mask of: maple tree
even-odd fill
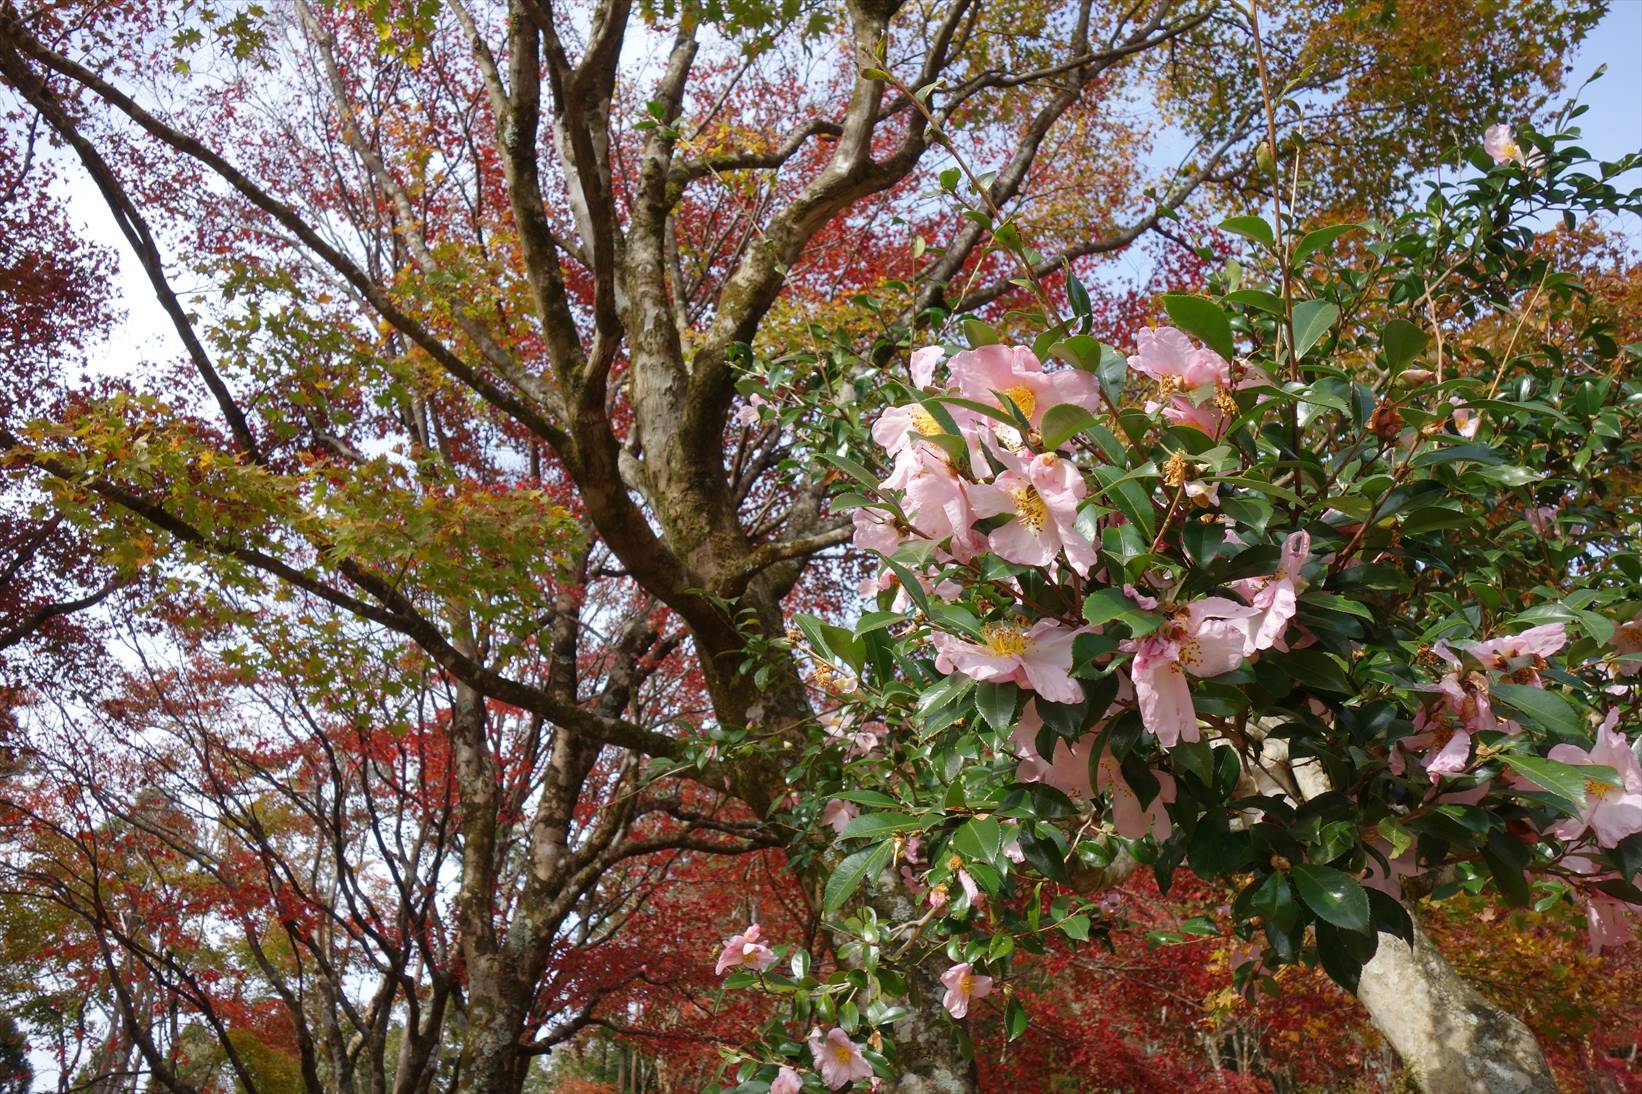
[[[795,834],[770,811],[787,793],[786,751],[807,742],[815,711],[785,627],[794,608],[836,607],[849,593],[836,568],[805,564],[850,533],[831,503],[838,482],[813,460],[853,436],[914,330],[950,314],[1013,301],[1018,290],[997,216],[1035,243],[1027,263],[1042,276],[1120,249],[1258,176],[1264,113],[1250,77],[1243,15],[1216,3],[844,5],[818,12],[764,5],[560,8],[527,0],[483,8],[449,5],[297,5],[291,10],[6,4],[0,11],[0,68],[19,123],[50,134],[106,201],[173,327],[183,355],[100,386],[51,377],[64,399],[7,412],[0,428],[8,484],[48,504],[79,571],[39,556],[62,606],[131,586],[150,641],[185,659],[100,700],[98,718],[44,706],[22,830],[29,852],[60,861],[61,875],[22,859],[19,888],[77,914],[116,1007],[105,1049],[175,1090],[218,1080],[265,1084],[264,1063],[309,1089],[350,1081],[423,1089],[446,1062],[459,1089],[517,1089],[536,1058],[597,1012],[588,991],[554,994],[593,906],[626,924],[620,863],[644,874],[677,854],[756,853]],[[1367,117],[1394,134],[1411,86],[1435,77],[1461,131],[1536,105],[1597,5],[1568,7],[1532,40],[1507,33],[1538,7],[1501,4],[1486,68],[1443,54],[1405,82],[1363,65],[1380,51],[1417,50],[1410,22],[1322,2],[1287,8],[1269,27],[1273,67],[1295,96],[1275,125],[1295,146]],[[1177,113],[1192,150],[1178,170],[1149,173],[1129,156],[1149,135],[1119,104],[1149,95]],[[901,1074],[972,1084],[971,1065],[937,1019]],[[942,147],[994,164],[967,216],[925,196],[953,173]],[[190,981],[221,930],[248,948],[220,990]],[[327,848],[334,890],[300,892],[292,853]],[[382,886],[379,840],[417,847],[398,883]],[[203,732],[189,718],[251,697],[265,709]],[[270,793],[309,816],[276,833],[261,814]],[[134,933],[121,921],[148,903],[178,923]],[[277,923],[285,966],[263,967],[255,943]],[[366,1003],[333,946],[383,985]],[[1353,181],[1364,200],[1398,189],[1390,173]],[[377,785],[406,806],[385,820],[367,806]],[[283,1055],[268,1063],[242,1045],[248,1032]],[[750,734],[766,745],[732,764],[727,751]],[[181,291],[177,259],[205,288]],[[154,859],[124,884],[129,854]],[[269,687],[292,705],[266,710]]]

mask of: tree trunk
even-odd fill
[[[980,1089],[974,1061],[965,1059],[939,1000],[944,990],[934,969],[927,962],[913,971],[913,993],[909,1004],[911,1014],[893,1026],[900,1066],[898,1076],[881,1089],[899,1094],[976,1094]]]
[[[948,964],[939,951],[912,971],[909,997],[906,1002],[911,1013],[892,1027],[898,1054],[897,1076],[881,1089],[898,1094],[976,1094],[980,1089],[974,1061],[965,1059],[951,1019],[940,1002],[945,989],[938,979]],[[897,925],[911,923],[921,916],[917,901],[901,883],[893,864],[878,877],[867,879],[866,900],[882,921]]]
[[[528,1060],[522,1051],[521,1038],[526,1016],[518,1002],[521,984],[506,966],[511,956],[504,954],[487,956],[470,970],[466,1025],[462,1042],[458,1080],[454,1088],[457,1094],[510,1094],[521,1089],[528,1067]]]
[[[1416,922],[1413,947],[1392,935],[1381,933],[1376,954],[1362,969],[1358,996],[1425,1094],[1554,1094],[1558,1087],[1533,1034],[1521,1021],[1487,1002],[1454,970]]]

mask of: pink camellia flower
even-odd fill
[[[919,443],[919,437],[937,437],[948,432],[923,404],[914,403],[887,408],[879,417],[872,427],[873,440],[892,455],[901,455]],[[939,449],[931,446],[933,452],[940,453]],[[955,413],[954,424],[960,424]],[[961,414],[964,408],[955,408]]]
[[[1166,808],[1176,797],[1176,783],[1169,773],[1153,770],[1159,784],[1159,792],[1148,805],[1142,806],[1138,796],[1123,776],[1120,762],[1109,750],[1102,753],[1095,774],[1096,789],[1111,796],[1113,822],[1118,834],[1127,839],[1139,839],[1149,834],[1160,843],[1167,839],[1172,827]]]
[[[980,682],[1012,682],[1031,690],[1049,702],[1076,703],[1083,699],[1082,687],[1070,677],[1073,641],[1083,629],[1069,627],[1047,618],[1027,627],[1023,623],[999,621],[982,625],[984,644],[969,642],[944,633],[935,634],[933,641],[938,653],[936,667],[942,673],[958,672]]]
[[[796,1071],[789,1067],[784,1066],[779,1069],[777,1077],[770,1083],[769,1094],[801,1094],[802,1088],[802,1080]]]
[[[1558,525],[1557,521],[1558,509],[1554,506],[1542,506],[1528,508],[1524,516],[1535,533],[1543,537],[1551,537],[1556,535],[1558,531]]]
[[[852,522],[854,527],[853,544],[858,549],[887,555],[893,553],[901,544],[902,538],[889,513],[878,509],[864,506],[852,510]]]
[[[861,1053],[859,1046],[852,1041],[841,1027],[834,1027],[822,1040],[817,1030],[808,1043],[813,1058],[824,1082],[831,1088],[837,1089],[873,1076],[873,1069]]]
[[[1642,611],[1631,620],[1615,627],[1610,643],[1617,655],[1611,667],[1616,676],[1630,676],[1642,671]]]
[[[1172,747],[1181,741],[1197,741],[1200,736],[1186,673],[1201,677],[1221,675],[1243,663],[1248,623],[1257,610],[1221,597],[1203,598],[1174,613],[1158,631],[1143,638],[1123,641],[1119,648],[1134,654],[1130,672],[1144,725],[1164,747]]]
[[[1450,397],[1450,403],[1454,406],[1452,417],[1456,431],[1463,438],[1472,439],[1476,437],[1481,420],[1478,412],[1464,405],[1465,401],[1456,395]]]
[[[1597,955],[1610,946],[1623,945],[1637,938],[1637,919],[1642,916],[1642,906],[1612,896],[1594,887],[1598,883],[1618,876],[1604,866],[1583,855],[1573,854],[1563,859],[1563,865],[1582,878],[1574,879],[1575,894],[1586,906],[1588,951]]]
[[[957,879],[971,907],[978,907],[984,903],[986,898],[970,874],[966,870],[960,869],[956,872]]]
[[[1484,151],[1490,156],[1496,165],[1508,162],[1515,162],[1527,168],[1537,168],[1544,160],[1543,154],[1536,149],[1525,154],[1521,147],[1514,137],[1514,130],[1506,124],[1498,123],[1490,126],[1485,132],[1482,143]]]
[[[927,446],[919,446],[918,452],[898,458],[896,472],[884,485],[892,487],[904,464],[907,471],[903,483],[906,511],[916,534],[940,543],[950,538],[952,555],[960,561],[966,561],[977,553],[984,541],[971,527],[976,519],[969,500],[969,487],[946,462]]]
[[[1276,572],[1268,577],[1242,579],[1231,583],[1232,587],[1249,602],[1256,612],[1247,622],[1247,642],[1245,653],[1272,648],[1287,652],[1283,637],[1289,623],[1297,612],[1298,596],[1307,584],[1300,574],[1309,556],[1310,541],[1308,532],[1298,531],[1285,538]]]
[[[1521,162],[1523,155],[1520,148],[1514,138],[1514,132],[1510,126],[1501,123],[1492,125],[1485,131],[1483,142],[1484,151],[1498,164],[1513,161]]]
[[[860,758],[871,754],[880,744],[882,725],[878,725],[878,731],[866,726],[854,728],[849,721],[829,712],[820,716],[818,720],[827,736],[844,743],[846,759]]]
[[[744,426],[756,425],[759,420],[759,408],[770,404],[760,394],[754,393],[749,398],[747,403],[737,411],[736,418],[737,422]]]
[[[1588,952],[1594,955],[1602,953],[1605,949],[1624,945],[1637,937],[1637,919],[1642,916],[1642,907],[1617,898],[1598,890],[1581,890],[1580,896],[1586,906]]]
[[[1050,453],[1040,454],[1024,462],[1006,450],[998,455],[1005,466],[991,484],[976,485],[969,490],[970,502],[977,518],[1009,513],[1012,518],[988,536],[989,549],[1006,560],[1024,565],[1046,566],[1063,550],[1071,567],[1082,577],[1099,561],[1091,541],[1076,528],[1078,504],[1087,494],[1087,485],[1075,465]]]
[[[1183,331],[1166,327],[1155,329],[1142,329],[1136,336],[1136,353],[1128,358],[1129,367],[1169,386],[1190,390],[1208,384],[1230,384],[1230,369],[1228,363],[1214,351],[1196,345]]]
[[[720,975],[733,968],[748,968],[762,973],[778,960],[777,955],[761,941],[761,929],[758,923],[753,923],[741,934],[735,935],[725,941],[715,969],[715,974]]]
[[[1053,759],[1045,760],[1037,750],[1037,739],[1042,723],[1034,702],[1028,701],[1011,734],[1020,761],[1016,774],[1017,781],[1028,783],[1040,782],[1058,789],[1075,800],[1086,800],[1092,796],[1087,763],[1087,746],[1084,741],[1070,743],[1056,736]]]
[[[1626,738],[1617,731],[1619,711],[1614,707],[1598,728],[1594,745],[1589,751],[1567,743],[1555,745],[1548,753],[1550,760],[1573,765],[1601,765],[1616,769],[1622,785],[1616,786],[1593,779],[1585,782],[1585,806],[1580,816],[1562,821],[1551,830],[1561,839],[1575,839],[1588,828],[1600,846],[1612,848],[1629,835],[1642,831],[1642,766]]]
[[[966,962],[952,966],[940,978],[946,989],[942,1003],[954,1019],[962,1019],[967,1015],[971,1000],[986,997],[992,990],[993,978],[974,973],[970,964]]]
[[[821,811],[819,818],[820,823],[832,827],[836,834],[841,835],[851,820],[858,816],[858,809],[854,804],[837,798],[828,801]]]
[[[891,555],[902,543],[902,537],[888,513],[868,507],[858,507],[852,511],[851,519],[854,527],[852,541],[855,549]],[[895,576],[887,567],[879,567],[879,572],[862,580],[857,591],[862,597],[869,597],[894,586]]]
[[[1402,740],[1391,756],[1391,769],[1399,775],[1403,772],[1402,752],[1422,753],[1421,762],[1434,782],[1440,774],[1453,774],[1463,771],[1469,758],[1472,734],[1503,729],[1511,733],[1520,728],[1511,722],[1502,722],[1494,715],[1488,690],[1489,680],[1485,674],[1465,671],[1444,643],[1438,641],[1433,652],[1450,663],[1450,669],[1436,685],[1418,685],[1415,690],[1430,692],[1441,697],[1436,705],[1422,708],[1413,722],[1417,732]]]
[[[993,345],[962,352],[953,357],[950,368],[963,398],[1004,407],[1004,398],[1016,406],[1034,430],[1040,426],[1045,412],[1053,405],[1071,403],[1092,409],[1099,403],[1098,383],[1092,375],[1076,370],[1046,371],[1028,348]]]
[[[913,385],[921,389],[928,389],[933,379],[934,370],[944,357],[944,352],[940,346],[927,346],[913,352],[910,359],[909,371]]]
[[[1172,424],[1195,429],[1214,439],[1219,439],[1226,425],[1231,419],[1217,402],[1209,401],[1199,404],[1185,397],[1176,395],[1171,397],[1167,405],[1150,400],[1145,407],[1148,413],[1153,413],[1160,409],[1164,418]]]
[[[1185,482],[1183,487],[1186,498],[1198,506],[1204,508],[1219,508],[1218,490],[1219,483],[1207,483],[1200,479],[1192,479]]]
[[[1533,627],[1519,634],[1475,643],[1456,643],[1458,647],[1477,659],[1485,668],[1501,674],[1508,682],[1538,686],[1540,682],[1539,670],[1547,666],[1546,658],[1560,650],[1567,642],[1564,624],[1559,622]]]

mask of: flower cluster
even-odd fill
[[[936,350],[921,350],[926,398],[885,411],[872,432],[893,462],[893,471],[878,484],[883,497],[901,499],[896,510],[869,505],[855,509],[856,546],[888,556],[912,540],[927,542],[932,566],[973,564],[985,552],[1022,567],[1042,567],[1053,581],[1066,576],[1079,594],[1112,584],[1095,547],[1104,530],[1131,523],[1122,512],[1091,509],[1092,490],[1074,455],[1044,443],[1043,422],[1053,408],[1065,406],[1092,416],[1104,409],[1097,377],[1073,368],[1047,369],[1027,348],[990,345],[957,353],[948,363],[950,383],[934,388]],[[1166,586],[1145,591],[1124,583],[1122,593],[1144,612],[1162,611],[1159,625],[1148,634],[1123,640],[1116,649],[1131,658],[1114,672],[1118,698],[1112,711],[1135,705],[1147,730],[1165,747],[1201,739],[1188,678],[1226,675],[1263,650],[1283,649],[1309,560],[1309,535],[1299,530],[1286,539],[1275,571],[1232,583],[1240,601],[1217,595],[1184,599]],[[1072,675],[1076,639],[1101,632],[1074,617],[1024,619],[1006,610],[962,635],[938,630],[933,636],[937,669],[983,683],[1011,683],[1050,703],[1079,703],[1085,689]],[[1129,368],[1156,381],[1160,395],[1146,409],[1216,440],[1238,412],[1230,363],[1174,327],[1142,330]],[[1029,703],[1017,728],[1025,777],[1045,778],[1067,792],[1091,797],[1087,764],[1075,745],[1062,744],[1054,758],[1039,757],[1028,741],[1035,715]],[[1119,831],[1153,828],[1166,835],[1167,819],[1158,808],[1143,809],[1111,762],[1102,762],[1103,787],[1116,797]],[[955,591],[954,580],[932,581],[916,573],[927,596]],[[1262,379],[1245,366],[1241,388],[1258,387]],[[895,576],[887,569],[866,587],[887,588]],[[1197,495],[1212,509],[1214,493],[1206,488]],[[1177,501],[1188,496],[1186,479],[1180,479]]]
[[[860,587],[869,603],[846,623],[798,615],[791,638],[810,660],[820,719],[813,737],[791,753],[789,819],[822,837],[804,850],[824,864],[819,906],[833,943],[830,969],[741,973],[733,982],[788,994],[809,1045],[788,1035],[741,1061],[741,1079],[783,1090],[879,1081],[897,1067],[893,1030],[907,1009],[939,1002],[955,1022],[983,1010],[1012,1039],[1030,1024],[1014,973],[1057,934],[1075,946],[1121,930],[1125,911],[1100,893],[1134,869],[1150,868],[1162,890],[1179,870],[1235,887],[1220,914],[1239,990],[1274,989],[1279,966],[1312,961],[1350,990],[1380,947],[1415,937],[1402,892],[1490,891],[1511,907],[1582,906],[1593,950],[1632,938],[1642,905],[1642,767],[1634,722],[1642,687],[1642,555],[1617,483],[1642,473],[1642,388],[1611,333],[1599,334],[1509,221],[1530,194],[1565,209],[1619,201],[1603,180],[1569,174],[1558,140],[1494,129],[1483,144],[1500,170],[1449,185],[1399,221],[1318,228],[1240,216],[1223,225],[1252,245],[1199,295],[1165,294],[1168,321],[1139,331],[1128,352],[1097,342],[1087,308],[1073,322],[1048,315],[1032,345],[1013,345],[974,317],[962,320],[968,346],[916,349],[904,385],[890,380],[829,455],[860,553],[875,563]],[[1483,302],[1540,301],[1558,316],[1459,327]],[[1374,261],[1338,276],[1322,258],[1345,236]],[[1410,307],[1424,286],[1447,286],[1433,312]]]
[[[1178,788],[1167,750],[1206,740],[1192,682],[1231,678],[1270,655],[1307,649],[1317,637],[1296,619],[1313,580],[1364,562],[1312,551],[1312,532],[1303,526],[1282,535],[1269,571],[1227,578],[1217,587],[1194,592],[1176,568],[1114,573],[1102,562],[1101,543],[1135,534],[1137,517],[1106,499],[1111,484],[1088,471],[1080,434],[1049,423],[1095,421],[1112,406],[1093,372],[1047,366],[1026,347],[993,344],[945,356],[934,347],[919,351],[914,399],[884,411],[871,432],[891,464],[873,496],[854,510],[855,544],[886,559],[862,592],[895,592],[895,608],[930,601],[935,671],[980,685],[1013,687],[1024,695],[1007,728],[1021,783],[1045,783],[1079,803],[1105,803],[1112,832],[1127,839],[1169,840]],[[1385,752],[1389,771],[1403,776],[1412,758],[1432,785],[1423,807],[1477,803],[1494,790],[1545,789],[1497,761],[1523,726],[1491,700],[1496,687],[1543,689],[1550,661],[1569,641],[1563,623],[1554,622],[1479,641],[1437,639],[1417,660],[1435,668],[1435,681],[1410,686],[1430,697]],[[1228,429],[1279,385],[1248,361],[1234,363],[1171,326],[1141,331],[1127,369],[1156,385],[1143,410],[1171,427],[1203,434],[1193,453],[1226,438]],[[1561,768],[1614,769],[1620,776],[1585,779],[1582,811],[1549,830],[1568,845],[1551,866],[1571,882],[1591,913],[1593,946],[1616,935],[1604,925],[1627,903],[1594,885],[1613,878],[1579,856],[1582,839],[1608,849],[1642,830],[1636,758],[1609,718],[1591,751],[1560,743],[1547,757]],[[1167,511],[1150,547],[1154,552],[1192,523],[1214,526],[1214,540],[1231,550],[1250,546],[1238,521],[1219,512],[1221,483],[1195,479],[1183,446],[1156,473]],[[1405,462],[1444,426],[1456,443],[1476,441],[1482,418],[1455,395],[1420,429],[1392,429],[1384,439]],[[1396,896],[1403,876],[1420,870],[1422,843],[1413,836],[1395,850],[1377,844],[1363,875],[1366,883]],[[1138,771],[1114,751],[1109,730],[1129,711],[1160,751]],[[1046,733],[1040,707],[1082,704],[1100,693],[1103,710],[1075,737]],[[931,869],[931,903],[945,901],[947,879],[960,883],[970,908],[985,902],[969,871]],[[1634,624],[1614,629],[1612,675],[1634,671]],[[1363,525],[1329,509],[1328,534],[1361,538]],[[840,835],[856,808],[835,798],[823,817]],[[1054,613],[1025,593],[1026,586],[1065,590]],[[1543,535],[1557,509],[1531,508],[1527,523]],[[1108,618],[1123,619],[1119,637],[1105,633]],[[910,862],[902,869],[910,884],[923,885]],[[1330,719],[1328,707],[1311,699],[1314,716]],[[1098,676],[1110,680],[1104,692],[1087,685]]]

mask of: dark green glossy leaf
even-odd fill
[[[843,905],[859,888],[865,878],[880,872],[887,866],[893,853],[893,841],[886,840],[847,856],[828,879],[824,888],[822,907],[823,913],[831,913]]]
[[[1362,886],[1355,878],[1335,868],[1307,863],[1294,866],[1292,875],[1295,887],[1307,907],[1322,920],[1349,931],[1367,931],[1370,926],[1368,898]]]
[[[1235,348],[1229,320],[1225,312],[1217,303],[1204,297],[1185,294],[1166,294],[1163,298],[1164,307],[1174,324],[1229,361],[1236,357]]]

